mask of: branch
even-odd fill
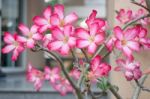
[[[81,50],[85,57],[87,63],[90,63],[89,59],[86,53],[82,48]]]
[[[142,85],[144,84],[142,84],[137,80],[135,80],[136,83],[138,87],[142,89],[144,91],[150,92],[150,89],[147,88]],[[141,83],[143,79],[143,82],[146,80],[147,76],[146,74],[145,78],[144,76],[142,80],[141,78]]]
[[[107,83],[111,86],[110,87],[109,89],[116,98],[117,99],[121,99],[123,98],[119,95],[111,84],[110,82]]]
[[[150,10],[145,6],[137,2],[133,1],[130,2],[132,3],[143,8],[149,12],[150,12]]]
[[[150,14],[149,14],[142,16],[132,21],[127,23],[123,28],[124,31],[128,26],[129,26],[140,20],[145,18],[150,17]]]
[[[49,53],[50,54],[54,57],[55,57],[55,58],[59,63],[63,72],[63,74],[64,74],[66,78],[74,89],[75,89],[75,91],[78,97],[78,99],[83,99],[83,97],[79,88],[77,87],[69,76],[67,71],[66,70],[63,62],[60,57],[55,54],[52,52],[51,52],[44,48],[39,45],[38,45],[41,50]]]
[[[141,88],[138,86],[137,86],[133,94],[132,99],[138,99],[139,95],[141,91]],[[139,83],[141,84],[139,85],[143,85],[147,77],[147,75],[144,75],[141,79]]]

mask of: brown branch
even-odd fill
[[[135,80],[136,83],[138,87],[139,87],[144,91],[150,92],[150,89],[145,87],[137,80]],[[146,77],[145,79],[143,79],[145,82]]]
[[[141,91],[141,88],[138,86],[136,86],[136,88],[133,94],[132,99],[138,99],[139,95]],[[143,85],[147,77],[147,75],[144,75],[140,80],[139,84],[140,82],[140,85]]]
[[[123,28],[124,31],[128,26],[129,26],[140,20],[145,18],[150,17],[150,14],[148,14],[143,16],[142,16],[126,24]]]
[[[145,6],[135,1],[131,1],[131,3],[132,3],[143,8],[149,12],[150,12],[150,10]]]

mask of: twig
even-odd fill
[[[150,89],[145,87],[137,80],[135,80],[136,83],[138,87],[139,87],[144,91],[150,92]],[[146,81],[144,80],[148,77],[147,76],[142,80]]]
[[[122,98],[116,91],[113,87],[109,81],[108,83],[110,86],[109,90],[111,91],[114,96],[118,99],[122,99]]]
[[[82,48],[81,50],[85,57],[87,63],[90,63],[89,59],[86,53]]]
[[[141,88],[138,86],[137,86],[133,94],[132,99],[138,99],[139,95],[141,91]],[[147,75],[144,75],[141,79],[139,83],[141,84],[139,85],[143,85],[147,77]]]
[[[123,28],[123,30],[124,30],[129,26],[133,24],[138,21],[147,17],[150,17],[150,14],[149,14],[142,16],[126,24]]]
[[[133,1],[130,2],[132,3],[143,8],[149,12],[150,12],[150,10],[145,6],[137,2]]]
[[[63,62],[60,57],[53,53],[54,52],[48,51],[48,50],[44,48],[39,45],[38,45],[40,49],[41,47],[41,50],[47,52],[52,55],[52,56],[56,58],[56,59],[59,63],[64,74],[66,78],[74,89],[75,89],[75,91],[78,97],[78,99],[83,99],[83,97],[79,88],[77,87],[69,76],[66,70]]]

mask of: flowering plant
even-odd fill
[[[69,92],[73,92],[77,97],[77,99],[83,99],[88,92],[92,99],[96,99],[97,97],[91,89],[91,84],[96,84],[101,90],[98,96],[104,95],[110,90],[114,96],[118,99],[122,99],[116,89],[108,80],[109,72],[113,70],[117,71],[121,71],[127,80],[128,81],[134,80],[138,88],[149,92],[150,90],[142,85],[139,81],[140,78],[143,82],[150,70],[144,71],[141,70],[141,66],[139,62],[135,60],[133,52],[138,52],[142,50],[150,49],[150,38],[147,37],[147,26],[150,21],[149,19],[150,15],[150,0],[141,0],[140,2],[133,0],[131,2],[141,7],[138,11],[134,13],[130,10],[121,9],[120,11],[117,11],[116,19],[121,23],[117,26],[116,26],[111,30],[107,21],[101,18],[96,18],[97,11],[93,10],[86,20],[86,27],[76,26],[74,24],[78,19],[77,13],[73,12],[66,16],[64,14],[64,6],[60,4],[56,4],[53,9],[50,5],[44,10],[42,16],[35,16],[33,19],[34,24],[32,25],[30,29],[24,24],[20,24],[18,27],[22,35],[20,35],[17,33],[12,34],[8,32],[5,32],[4,37],[4,41],[6,45],[2,50],[3,53],[13,52],[12,56],[12,60],[16,61],[20,53],[24,51],[27,48],[33,51],[42,51],[46,52],[52,56],[50,57],[57,62],[57,66],[51,67],[46,65],[43,70],[39,70],[30,64],[28,65],[27,72],[27,81],[34,83],[35,90],[39,91],[42,86],[44,81],[47,80],[49,81],[50,85],[62,95],[66,95],[68,91]],[[117,50],[119,54],[116,55],[116,60],[117,66],[113,66],[104,60],[106,57]],[[67,56],[72,53],[73,61],[73,65],[71,69],[67,69],[63,61],[63,56]],[[84,57],[79,57],[76,53],[77,49],[81,51]],[[137,99],[139,93],[137,92],[133,99]],[[105,47],[106,49],[105,53],[101,53]]]

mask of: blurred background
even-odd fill
[[[9,31],[12,33],[16,31],[18,31],[17,27],[19,23],[24,23],[28,26],[32,26],[32,18],[36,15],[42,15],[42,12],[44,8],[48,5],[55,5],[56,3],[60,3],[65,5],[65,14],[69,14],[71,11],[76,12],[79,16],[80,20],[76,23],[79,25],[84,25],[84,21],[86,18],[91,12],[94,9],[98,11],[98,15],[96,16],[103,18],[107,20],[111,28],[117,24],[115,20],[115,10],[119,10],[121,8],[125,8],[129,9],[132,5],[132,9],[136,10],[139,8],[129,3],[129,0],[0,0],[0,52],[4,45],[3,42],[3,35],[4,31]],[[44,86],[41,90],[40,92],[36,92],[33,87],[33,85],[28,83],[25,78],[26,66],[29,61],[31,63],[38,68],[42,68],[43,66],[48,65],[51,63],[51,59],[48,58],[45,54],[46,53],[40,52],[34,53],[29,50],[26,50],[25,52],[20,55],[18,60],[16,62],[12,62],[11,59],[11,54],[4,54],[0,53],[0,99],[55,99],[73,99],[72,94],[69,93],[69,95],[62,97],[47,84],[44,84]],[[134,82],[127,82],[123,75],[119,73],[112,72],[109,77],[111,82],[116,85],[120,87],[119,93],[123,96],[124,99],[130,99],[133,91],[134,89]],[[150,58],[150,53],[149,51],[147,51],[142,52],[137,55],[135,54],[136,58],[141,62],[142,62],[143,69],[147,69],[150,64],[149,60]],[[114,60],[114,55],[112,54],[107,58],[112,65],[115,66]],[[140,95],[140,99],[148,99],[149,93],[144,92]],[[108,95],[108,97],[103,97],[103,99],[111,99],[115,98],[111,95]],[[150,88],[150,84],[148,85],[148,79],[146,83],[147,84]],[[66,58],[66,61],[70,59]]]

